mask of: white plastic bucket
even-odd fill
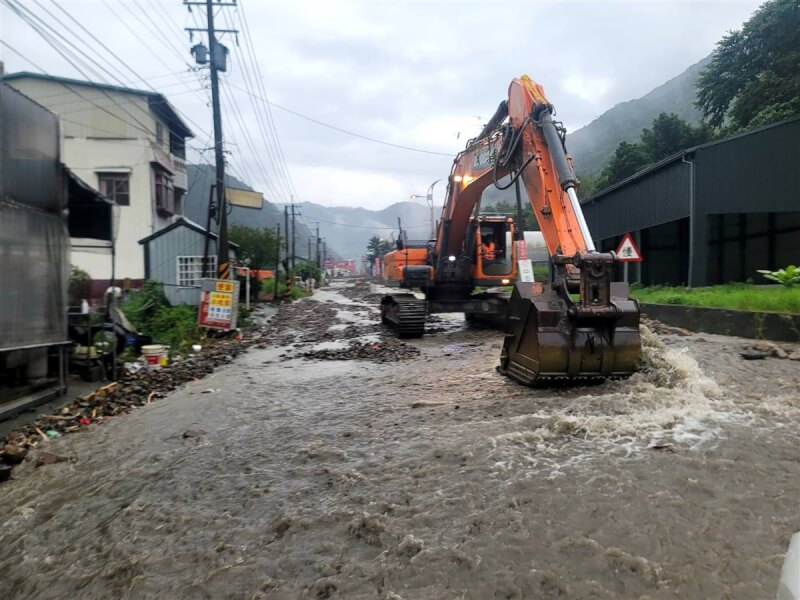
[[[146,345],[142,347],[142,354],[148,369],[157,370],[166,365],[167,361],[168,352],[166,347],[162,345]]]

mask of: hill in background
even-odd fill
[[[377,235],[384,239],[390,239],[392,234],[397,238],[398,228],[397,218],[400,217],[403,227],[407,231],[409,240],[427,240],[430,232],[430,209],[425,205],[408,201],[393,204],[381,210],[373,210],[357,207],[328,207],[309,202],[300,203],[302,215],[311,226],[316,222],[320,223],[320,235],[326,238],[329,245],[333,245],[344,259],[359,258],[365,254],[368,241],[372,236]],[[441,207],[434,207],[434,219],[440,218]]]
[[[654,118],[661,112],[674,113],[691,124],[699,124],[701,115],[694,106],[697,76],[710,61],[710,56],[687,68],[683,73],[654,89],[643,97],[618,104],[590,123],[567,136],[567,147],[573,158],[578,176],[584,175],[593,176],[599,175],[621,141],[638,142],[642,129],[650,127]]]
[[[196,165],[188,164],[187,169],[189,187],[184,205],[184,215],[189,219],[205,227],[206,225],[210,189],[215,179],[215,168],[210,165]],[[282,231],[281,235],[285,237],[283,206],[273,204],[264,200],[261,209],[232,206],[228,218],[228,225],[241,225],[256,228],[264,228],[275,229],[279,224]],[[296,253],[298,257],[308,257],[308,239],[312,238],[313,245],[315,236],[301,220],[296,221],[297,231]],[[226,175],[226,185],[241,189],[252,190],[251,187],[232,175]],[[328,241],[328,254],[338,258],[337,247]],[[218,229],[212,222],[212,232]]]

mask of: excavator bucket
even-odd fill
[[[507,332],[501,355],[499,371],[527,386],[559,380],[580,379],[588,380],[627,377],[634,372],[641,353],[641,343],[639,329],[640,312],[637,302],[629,298],[627,283],[606,283],[605,290],[601,279],[599,287],[581,284],[581,301],[571,301],[569,295],[560,293],[550,284],[520,282],[515,285],[509,305]]]

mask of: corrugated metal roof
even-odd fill
[[[181,216],[168,226],[161,229],[140,240],[139,243],[143,245],[174,230],[179,227],[186,227],[202,235],[206,235],[213,239],[217,239],[217,234],[213,232],[208,231],[200,225],[193,221],[185,217]],[[231,247],[237,248],[240,246],[233,242],[228,242]]]

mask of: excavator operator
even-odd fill
[[[495,260],[496,256],[496,247],[491,234],[487,234],[482,237],[482,254],[483,260],[490,261]]]

